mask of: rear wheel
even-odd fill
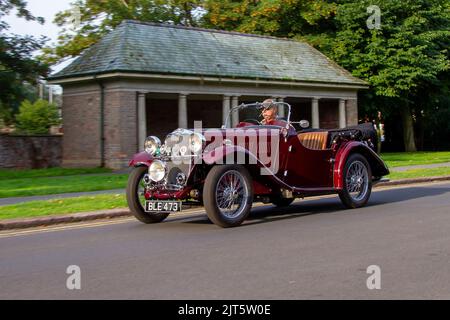
[[[360,154],[352,154],[347,160],[344,170],[344,185],[342,190],[339,195],[342,202],[347,208],[357,208],[365,206],[370,198],[372,187],[372,178],[371,169],[369,164],[365,157]]]
[[[244,167],[237,165],[223,165],[213,167],[207,176],[204,186],[203,195],[203,199],[206,212],[210,220],[217,225],[225,228],[230,227],[234,227],[240,225],[248,216],[252,207],[253,199],[253,195],[252,180],[250,175]]]
[[[167,213],[149,213],[145,212],[145,187],[144,178],[148,171],[148,167],[138,167],[134,168],[129,177],[128,182],[127,188],[126,192],[128,205],[130,210],[135,217],[140,221],[147,224],[157,223],[161,222],[167,218],[169,214]]]

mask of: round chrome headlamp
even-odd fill
[[[161,142],[159,138],[154,136],[150,136],[145,140],[144,147],[145,152],[146,152],[154,156],[155,155],[156,155],[159,150],[161,146]]]
[[[205,137],[202,134],[198,133],[194,133],[190,135],[189,144],[190,150],[195,154],[196,154],[200,153],[203,149],[204,144],[206,141]]]
[[[159,160],[154,160],[156,161],[153,161],[149,169],[149,175],[150,179],[154,182],[158,182],[162,181],[165,177],[166,173],[166,167],[165,163]]]

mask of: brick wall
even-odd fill
[[[63,125],[64,131],[63,154],[63,167],[95,167],[101,165],[101,145],[100,140],[101,134],[100,125],[101,121],[100,114],[100,101],[101,95],[99,87],[95,89],[90,88],[83,92],[73,92],[69,89],[64,93],[63,104]],[[119,169],[127,166],[130,159],[137,151],[137,131],[136,92],[111,90],[105,89],[104,131],[105,139],[104,143],[105,161],[105,166],[114,169]]]
[[[62,136],[18,136],[0,135],[0,168],[36,169],[41,168],[57,167],[61,165],[62,153]]]
[[[66,94],[63,95],[63,105],[62,110],[64,135],[63,142],[63,161],[62,165],[65,167],[95,167],[101,165],[100,146],[100,90],[95,92]]]

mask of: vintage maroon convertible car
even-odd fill
[[[278,108],[284,108],[287,113],[286,121],[277,121],[278,125],[263,125],[256,119],[261,111],[262,103],[242,104],[231,110],[229,118],[233,112],[241,112],[253,119],[241,121],[235,128],[228,128],[227,123],[220,129],[178,129],[167,136],[163,145],[157,137],[148,137],[145,143],[145,151],[134,156],[129,165],[134,168],[129,178],[127,190],[127,200],[132,213],[143,223],[155,223],[163,221],[170,213],[181,211],[183,207],[204,206],[209,219],[221,227],[239,226],[249,215],[253,202],[271,203],[277,206],[288,206],[297,198],[329,194],[338,194],[346,208],[360,208],[368,202],[373,184],[378,182],[390,171],[374,150],[377,143],[377,135],[371,124],[336,130],[319,130],[307,129],[309,121],[291,122],[291,106],[285,103],[277,103]]]

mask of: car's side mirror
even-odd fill
[[[307,120],[301,120],[299,123],[300,127],[304,129],[306,129],[310,127],[310,122]]]

